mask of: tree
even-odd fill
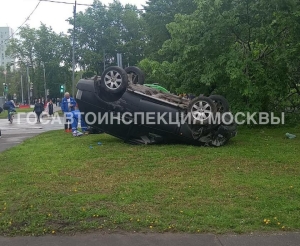
[[[144,44],[142,26],[142,21],[140,21],[139,13],[135,6],[127,4],[126,7],[122,6],[120,2],[116,1],[110,4],[108,9],[99,1],[94,1],[93,6],[86,9],[86,11],[78,13],[76,17],[75,35],[76,45],[76,61],[85,71],[94,73],[95,74],[101,74],[104,69],[104,66],[117,64],[116,55],[118,53],[122,53],[125,62],[131,64],[135,64],[143,58],[143,48]],[[69,19],[70,24],[73,24],[73,18]],[[73,30],[70,30],[70,34],[73,35]]]
[[[28,92],[27,87],[28,89],[27,71],[28,69],[30,80],[33,84],[33,93],[32,98],[40,98],[45,96],[44,79],[44,68],[47,85],[47,88],[50,92],[50,97],[59,97],[59,84],[71,83],[71,72],[69,71],[70,65],[71,49],[69,37],[63,34],[56,34],[52,29],[41,23],[41,25],[39,29],[30,28],[29,26],[21,27],[19,34],[19,38],[12,39],[8,47],[8,53],[17,60],[18,65],[24,77],[24,90],[27,99]]]
[[[145,30],[147,37],[147,44],[145,53],[146,53],[147,58],[156,60],[161,61],[166,60],[165,56],[162,57],[157,53],[160,49],[165,41],[172,37],[167,29],[166,25],[174,21],[176,15],[180,14],[184,15],[193,13],[197,5],[193,0],[148,0],[145,7],[145,12],[143,16],[145,23]]]
[[[164,43],[161,54],[173,54],[172,66],[177,69],[178,78],[181,82],[181,87],[188,92],[203,93],[207,94],[216,93],[225,95],[230,101],[234,111],[246,110],[253,111],[264,111],[279,110],[278,103],[281,99],[285,101],[293,88],[297,93],[299,88],[296,84],[299,78],[299,61],[296,55],[300,52],[299,39],[300,28],[299,11],[299,2],[295,0],[278,1],[230,0],[206,1],[198,0],[196,10],[190,15],[176,15],[175,21],[167,25],[171,38]]]

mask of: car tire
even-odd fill
[[[229,111],[229,104],[227,100],[223,96],[219,95],[212,95],[208,97],[213,100],[213,101],[216,105],[217,109],[217,112],[222,113],[230,112]]]
[[[129,83],[138,84],[143,85],[145,81],[145,75],[143,71],[139,68],[134,66],[130,66],[130,67],[125,68],[125,72],[126,71],[128,75],[128,79]]]
[[[217,109],[215,104],[212,99],[209,98],[204,96],[199,96],[201,97],[197,97],[190,101],[189,106],[188,104],[187,111],[189,115],[190,113],[191,118],[190,118],[193,122],[195,124],[203,124],[205,125],[209,123],[215,116]]]
[[[101,77],[101,86],[106,92],[114,94],[117,94],[125,91],[128,85],[128,76],[126,72],[123,68],[117,66],[113,66],[104,70]]]

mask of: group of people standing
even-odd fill
[[[64,115],[64,120],[65,120],[64,124],[65,132],[72,132],[72,136],[81,136],[90,132],[90,130],[87,125],[84,119],[81,115],[81,113],[75,100],[67,91],[64,97],[61,102],[61,108]],[[46,112],[48,116],[54,116],[54,102],[50,99],[47,104],[43,103],[41,99],[38,99],[34,105],[33,111],[37,117],[37,123],[41,123],[41,116],[43,112]],[[11,111],[17,112],[15,110],[16,106],[13,100],[6,102],[7,107],[1,108],[0,106],[0,114],[3,110],[3,109],[8,111],[8,121],[10,116]],[[82,133],[78,129],[78,124],[80,121]]]
[[[85,134],[88,134],[89,132],[87,125],[78,108],[78,106],[74,98],[70,96],[71,95],[67,92],[66,92],[63,99],[61,101],[61,109],[64,114],[64,126],[65,132],[71,132],[74,137],[81,136]],[[35,103],[33,111],[37,114],[37,120],[38,124],[40,121],[40,117],[43,111],[45,110],[49,116],[53,116],[54,111],[53,110],[53,101],[50,99],[46,106],[43,104],[40,99]],[[78,129],[78,124],[80,121],[82,133]]]
[[[35,112],[37,116],[37,123],[40,123],[40,119],[41,115],[45,110],[49,117],[54,115],[54,112],[53,103],[51,99],[49,101],[46,105],[40,99],[35,103],[34,107],[33,112]]]

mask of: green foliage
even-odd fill
[[[145,22],[145,30],[147,37],[148,42],[146,48],[145,53],[148,59],[155,59],[159,61],[163,61],[166,60],[166,56],[160,56],[158,51],[166,40],[170,39],[171,37],[166,27],[167,23],[173,22],[176,14],[191,14],[197,6],[193,0],[148,0],[145,8],[145,12],[143,15]],[[172,59],[172,56],[167,57]]]
[[[180,88],[181,84],[179,80],[178,79],[178,73],[176,73],[176,67],[175,69],[176,64],[172,64],[166,61],[162,63],[155,61],[147,59],[144,59],[137,65],[145,72],[146,76],[146,82],[144,83],[157,83],[171,91],[171,92],[176,93],[182,92],[182,89]]]
[[[112,65],[116,65],[117,61],[116,57],[117,53],[122,53],[124,65],[134,65],[144,57],[143,52],[145,44],[143,32],[143,23],[135,6],[129,5],[129,4],[123,7],[120,2],[115,1],[109,5],[108,9],[99,1],[95,1],[93,6],[86,9],[86,11],[78,13],[76,17],[76,59],[79,65],[85,70],[90,71],[94,71],[95,74],[102,74],[104,67],[104,60],[106,66]],[[70,24],[73,24],[73,18],[69,19]]]
[[[254,1],[226,0],[209,1],[197,0],[149,0],[143,13],[133,5],[128,4],[124,6],[118,1],[111,3],[108,8],[98,0],[94,0],[94,5],[76,14],[75,59],[82,71],[75,75],[77,79],[101,74],[106,66],[117,65],[116,53],[123,53],[123,66],[140,66],[146,73],[146,83],[158,83],[175,93],[214,94],[222,94],[228,99],[233,111],[277,111],[299,112],[300,80],[299,54],[300,50],[300,2],[295,0]],[[34,83],[34,96],[43,96],[43,63],[45,63],[46,79],[51,91],[58,91],[59,84],[66,84],[67,90],[71,90],[71,67],[72,63],[71,42],[73,30],[70,30],[70,36],[55,33],[49,28],[42,24],[38,30],[23,26],[20,32],[20,39],[13,39],[8,52],[18,59],[22,75],[26,74],[26,62],[35,67],[29,70],[30,78]],[[20,74],[13,76],[9,75],[9,80],[18,80]],[[68,22],[73,26],[73,17]],[[17,84],[14,90],[20,90]]]
[[[269,111],[279,109],[273,106],[281,99],[286,102],[287,97],[294,89],[299,97],[299,62],[298,55],[300,51],[299,40],[300,31],[299,6],[298,1],[256,1],[252,0],[244,1],[221,0],[217,1],[198,1],[198,8],[190,15],[177,14],[174,21],[167,25],[171,38],[165,42],[159,53],[168,57],[172,53],[173,61],[167,66],[176,70],[181,87],[188,92],[207,94],[215,93],[222,94],[228,98],[235,111]]]
[[[12,39],[8,48],[8,53],[17,60],[17,64],[20,68],[18,75],[18,81],[20,81],[20,76],[23,75],[24,95],[25,99],[28,99],[27,72],[27,65],[28,67],[28,73],[30,80],[33,84],[33,98],[38,97],[45,97],[44,82],[44,69],[45,71],[45,79],[50,93],[49,97],[59,97],[59,84],[71,84],[71,74],[69,70],[70,65],[69,52],[71,48],[69,40],[67,36],[63,34],[56,34],[52,29],[47,27],[42,23],[39,29],[30,28],[29,26],[22,27],[20,30],[18,39]],[[19,85],[19,92],[21,91],[20,84]]]

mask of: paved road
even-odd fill
[[[228,235],[218,236],[211,234],[172,234],[168,233],[162,234],[143,234],[139,233],[133,234],[94,234],[84,234],[72,236],[54,236],[32,237],[18,237],[10,238],[0,237],[0,245],[3,246],[101,246],[178,246],[300,246],[300,233],[274,234],[252,235]]]
[[[160,234],[122,233],[100,234],[102,233],[82,234],[78,234],[74,236],[52,236],[30,237],[0,237],[0,246],[100,246],[98,245],[107,246],[170,246],[300,246],[300,233],[296,233],[269,234],[237,235],[225,235],[201,234],[172,234],[168,233]],[[44,117],[40,124],[36,124],[34,114],[25,114],[16,117],[12,125],[6,119],[0,120],[0,127],[2,134],[0,141],[0,152],[5,150],[20,143],[26,139],[32,137],[49,130],[63,129],[63,124],[61,126],[62,118],[53,118]]]
[[[20,143],[29,138],[37,135],[43,132],[52,130],[63,129],[63,125],[61,124],[63,119],[60,117],[56,116],[53,118],[45,116],[41,119],[41,123],[36,123],[36,118],[34,113],[19,113],[21,114],[16,114],[14,120],[12,124],[6,119],[0,119],[0,128],[1,132],[0,147],[0,152],[1,152]],[[56,111],[60,109],[56,108]]]

